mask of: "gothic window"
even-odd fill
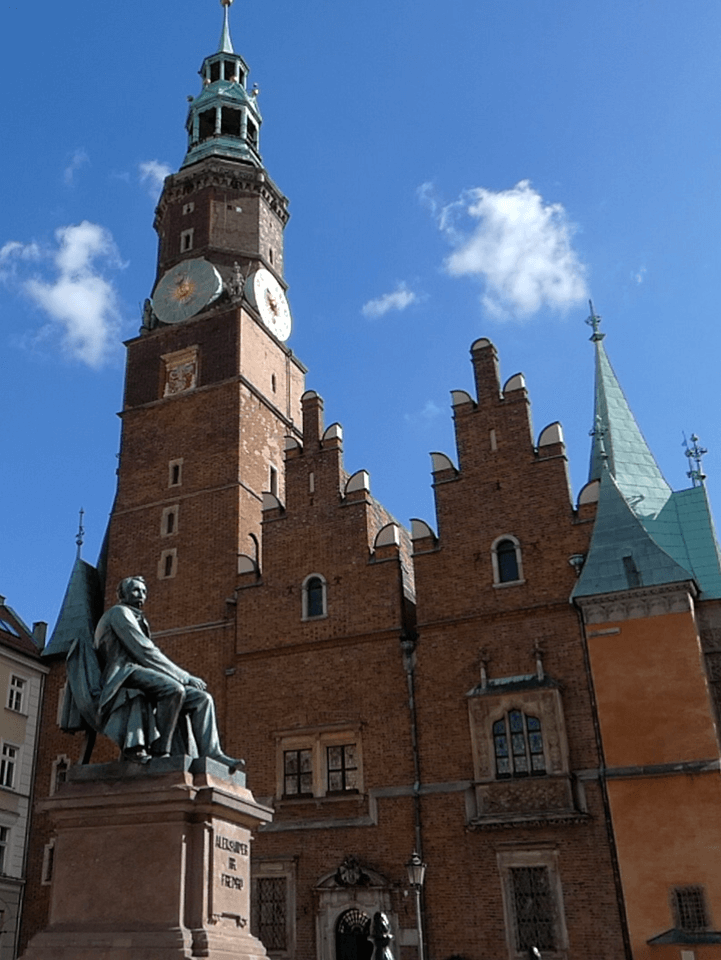
[[[510,535],[504,535],[493,542],[491,554],[494,581],[495,585],[510,583],[517,583],[523,580],[520,544],[516,538]]]
[[[323,617],[327,615],[327,606],[326,583],[325,579],[319,574],[312,574],[304,581],[302,589],[302,618],[305,620]]]
[[[327,786],[328,792],[357,792],[358,786],[358,768],[356,760],[356,748],[355,743],[327,746]]]
[[[177,533],[178,526],[179,504],[174,505],[163,509],[161,517],[161,536],[166,537],[171,536]]]
[[[548,866],[526,866],[510,868],[515,947],[517,951],[527,954],[534,947],[541,951],[556,950],[556,940],[554,934],[555,917],[554,900],[550,882]]]
[[[493,723],[493,739],[497,779],[516,777],[537,776],[545,775],[546,771],[541,724],[538,718],[523,713],[519,710],[511,710],[502,718]]]
[[[270,491],[274,496],[278,497],[278,470],[272,465],[270,465],[269,470],[269,483]]]
[[[182,458],[177,460],[173,460],[169,462],[169,479],[168,486],[179,486],[182,482],[182,468],[183,462]]]
[[[175,577],[177,573],[177,549],[163,551],[159,561],[157,574],[159,579],[169,579]]]
[[[16,675],[11,675],[9,688],[7,705],[10,710],[20,713],[23,713],[26,684],[26,680]]]
[[[698,932],[708,929],[710,925],[703,887],[697,886],[675,887],[672,892],[672,903],[675,927],[686,932]]]
[[[0,753],[0,786],[12,789],[15,783],[17,760],[18,762],[18,748],[7,743],[3,743]]]

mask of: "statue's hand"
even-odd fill
[[[187,682],[187,685],[198,689],[204,691],[207,689],[207,684],[201,678],[190,676]]]

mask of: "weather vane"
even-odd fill
[[[83,524],[84,510],[81,506],[79,513],[79,520],[78,531],[76,536],[77,554],[77,558],[80,559],[81,555],[81,551],[84,541],[84,536],[85,532]]]
[[[605,334],[599,332],[599,328],[602,317],[596,314],[593,305],[592,300],[589,300],[590,316],[586,319],[585,323],[592,327],[593,331],[592,337],[590,339],[594,342],[602,340],[604,338]]]
[[[702,470],[702,458],[708,452],[706,448],[698,446],[699,437],[695,434],[691,434],[690,440],[692,445],[690,447],[684,433],[683,444],[685,448],[685,455],[688,459],[690,467],[692,460],[695,465],[695,470],[692,466],[686,475],[691,479],[693,487],[702,486],[706,476]]]

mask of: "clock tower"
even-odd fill
[[[110,525],[106,604],[114,601],[114,586],[122,577],[139,572],[148,580],[150,621],[170,656],[206,676],[213,686],[212,666],[225,667],[232,645],[231,610],[237,574],[258,564],[260,522],[264,493],[283,499],[283,459],[287,436],[298,440],[305,369],[285,343],[291,328],[283,275],[283,230],[288,219],[287,200],[266,172],[260,152],[261,119],[257,87],[249,88],[249,68],[232,44],[229,25],[230,0],[221,0],[225,16],[218,50],[201,64],[201,92],[190,101],[187,123],[188,149],[180,170],[166,179],[154,219],[159,238],[157,274],[151,297],[146,301],[140,335],[128,343],[118,490]]]

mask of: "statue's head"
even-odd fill
[[[142,576],[132,576],[122,580],[119,584],[117,591],[120,601],[134,607],[141,608],[143,605],[147,596],[147,589],[145,581]]]

